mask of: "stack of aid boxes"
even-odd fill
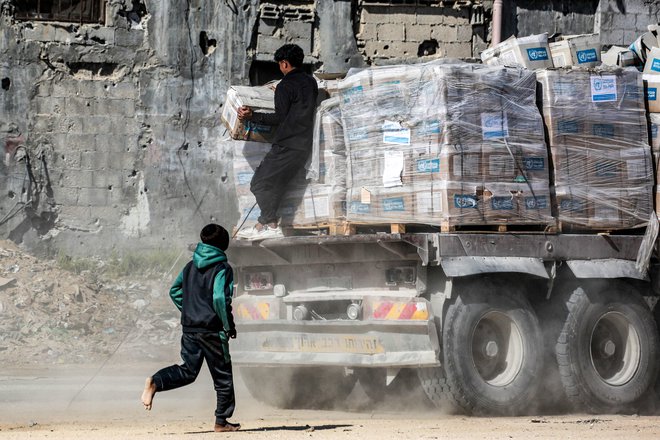
[[[642,77],[635,68],[605,68],[601,69],[562,69],[537,72],[542,94],[542,110],[545,121],[553,166],[554,187],[556,195],[556,217],[564,224],[591,229],[625,229],[644,226],[648,222],[652,209],[653,171],[649,146]]]
[[[458,64],[429,63],[420,65],[383,67],[367,69],[340,82],[340,105],[344,129],[347,159],[347,219],[352,222],[375,223],[414,223],[438,225],[552,224],[550,199],[548,162],[541,116],[536,105],[536,80],[533,72],[525,69],[462,63]]]
[[[651,47],[647,54],[647,59],[645,64],[643,77],[644,81],[646,99],[650,122],[650,138],[656,173],[656,182],[658,181],[657,177],[660,164],[660,136],[658,132],[660,127],[660,47]],[[655,191],[656,211],[660,213],[660,192],[656,186]],[[654,34],[650,33],[651,37],[647,35],[647,43]]]

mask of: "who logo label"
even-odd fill
[[[527,49],[528,59],[531,61],[544,61],[549,59],[548,52],[547,48],[542,47],[539,47],[535,48],[529,48]]]
[[[580,51],[577,52],[577,55],[578,63],[581,64],[589,63],[598,61],[598,56],[596,50],[597,49],[591,48],[593,49],[588,49]]]

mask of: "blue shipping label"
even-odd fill
[[[461,209],[466,208],[478,208],[478,200],[476,195],[464,194],[454,194],[454,206]]]
[[[508,127],[508,120],[506,114],[498,113],[482,113],[481,115],[483,139],[492,139],[505,138],[509,136]]]
[[[273,127],[268,125],[263,124],[259,124],[249,123],[248,131],[250,132],[257,133],[269,133],[272,131]]]
[[[510,210],[514,209],[513,197],[492,197],[491,202],[491,206],[493,210]]]
[[[573,212],[577,212],[585,210],[584,209],[584,202],[572,199],[565,199],[561,200],[560,205],[561,210]]]
[[[592,102],[602,102],[617,101],[617,93],[616,76],[609,75],[607,76],[591,76],[591,86]]]
[[[547,196],[529,196],[524,198],[525,208],[528,209],[547,209],[548,205]]]
[[[528,57],[530,61],[541,61],[548,60],[549,58],[547,49],[543,47],[538,47],[536,48],[531,48],[527,49],[527,51]]]
[[[241,185],[246,185],[250,184],[251,181],[254,174],[253,170],[248,172],[246,171],[244,172],[239,172],[237,175],[238,184]]]
[[[659,126],[657,125],[652,125],[651,128],[651,133],[652,139],[657,139],[659,131]]]
[[[367,128],[354,128],[356,129],[352,129],[348,130],[348,137],[349,141],[355,141],[367,139],[369,138],[369,133]]]
[[[579,127],[579,121],[575,120],[560,120],[557,125],[558,133],[559,135],[572,134],[577,134],[580,132]]]
[[[424,121],[420,124],[418,134],[421,136],[426,136],[441,133],[440,122],[436,120],[432,121]]]
[[[660,72],[660,59],[653,59],[651,66],[651,70],[653,71]]]
[[[423,159],[417,160],[416,167],[416,171],[419,173],[434,173],[439,172],[440,168],[440,159]]]
[[[657,88],[653,88],[649,87],[647,91],[647,99],[650,101],[656,101],[657,99]]]
[[[394,198],[390,198],[382,200],[383,211],[388,212],[400,212],[405,211],[405,205],[404,201],[402,197],[398,197]]]
[[[363,92],[363,86],[359,85],[349,89],[345,90],[342,95],[345,103],[348,103],[357,98],[361,98],[361,96]]]
[[[593,49],[588,49],[580,51],[577,52],[577,55],[578,63],[581,64],[593,62],[597,62],[598,60],[596,49],[592,48]]]
[[[613,139],[615,135],[615,129],[613,124],[594,124],[592,128],[592,135],[612,139]]]
[[[366,214],[370,213],[370,209],[371,205],[359,202],[350,202],[350,210],[349,212],[356,214]]]
[[[545,157],[524,157],[523,159],[524,169],[532,171],[540,171],[545,170]]]

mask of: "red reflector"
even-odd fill
[[[411,302],[411,303],[406,304],[406,305],[399,316],[399,319],[410,319],[413,315],[417,309],[416,304]]]
[[[382,302],[378,307],[374,312],[372,316],[376,319],[381,319],[385,318],[393,306],[393,303],[389,302]]]

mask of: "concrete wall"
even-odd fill
[[[177,246],[196,240],[198,229],[212,220],[231,227],[238,219],[231,169],[231,145],[219,120],[229,84],[247,84],[251,61],[270,62],[275,49],[285,42],[298,42],[308,49],[306,63],[325,72],[343,72],[350,67],[440,57],[475,58],[488,45],[490,2],[441,2],[434,6],[387,6],[388,2],[327,0],[261,3],[257,0],[210,2],[202,0],[108,0],[104,26],[14,20],[12,0],[0,0],[0,209],[0,238],[9,238],[33,250],[50,253],[62,252],[75,255]],[[657,3],[647,0],[557,1],[506,1],[505,34],[525,35],[542,31],[572,33],[601,30],[604,42],[627,44],[650,23],[659,21]]]
[[[106,26],[13,21],[11,1],[2,2],[0,41],[0,75],[9,85],[0,89],[0,145],[4,152],[0,166],[0,234],[33,249],[78,255],[95,254],[105,251],[175,246],[195,240],[199,228],[211,220],[229,225],[236,221],[236,205],[230,174],[230,147],[224,140],[224,130],[218,122],[228,84],[245,82],[248,64],[245,43],[250,40],[257,11],[256,2],[208,2],[200,0],[161,2],[161,0],[108,2]]]

